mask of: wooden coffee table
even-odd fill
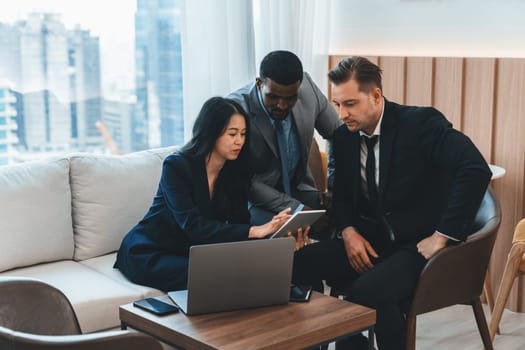
[[[119,312],[123,330],[129,327],[148,334],[170,345],[184,349],[229,349],[233,350],[266,349],[299,349],[312,348],[364,330],[369,330],[370,350],[373,344],[373,330],[376,318],[375,310],[314,292],[309,303],[290,303],[281,305],[192,316],[186,316],[181,312],[165,316],[157,316],[128,304],[121,306]],[[158,298],[171,303],[167,295]]]

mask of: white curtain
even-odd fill
[[[183,5],[182,16],[183,20],[182,35],[183,79],[184,111],[185,121],[184,125],[186,142],[190,139],[193,123],[204,101],[213,96],[224,96],[254,79],[256,75],[252,5],[251,0],[186,0]]]
[[[269,51],[281,49],[292,51],[298,55],[302,62],[305,70],[309,73],[322,91],[326,93],[327,81],[328,58],[330,23],[329,19],[330,13],[331,0],[320,1],[316,0],[254,0],[254,8],[255,49],[257,65]]]
[[[183,4],[182,46],[183,66],[183,83],[185,126],[185,141],[189,140],[194,120],[203,102],[211,96],[224,96],[251,81],[258,75],[258,66],[261,60],[268,52],[279,49],[290,50],[299,56],[305,69],[312,77],[322,91],[326,93],[330,23],[329,19],[331,0],[320,1],[316,0],[186,0]]]

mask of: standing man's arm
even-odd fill
[[[279,212],[287,208],[292,208],[292,214],[302,203],[283,192],[281,192],[274,188],[256,179],[253,179],[249,193],[249,201],[254,205],[259,206],[274,212]]]
[[[342,124],[338,117],[337,113],[325,96],[307,73],[305,73],[305,82],[309,84],[316,102],[319,109],[315,121],[315,128],[322,137],[327,140],[327,152],[328,160],[327,179],[328,189],[332,189],[334,180],[335,168],[335,161],[332,152],[332,140],[334,131]]]

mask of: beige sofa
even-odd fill
[[[0,276],[26,276],[40,279],[60,289],[70,300],[75,310],[83,333],[113,328],[119,326],[118,306],[144,297],[161,295],[160,291],[131,283],[117,270],[113,268],[116,252],[125,233],[144,216],[156,192],[163,158],[176,148],[165,148],[139,152],[121,156],[84,154],[79,154],[10,166],[0,167]]]

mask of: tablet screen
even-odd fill
[[[308,211],[303,211],[297,212],[291,216],[289,220],[278,230],[274,234],[269,237],[271,238],[286,237],[288,232],[295,232],[298,228],[303,227],[311,225],[325,213],[325,210],[310,210]]]

